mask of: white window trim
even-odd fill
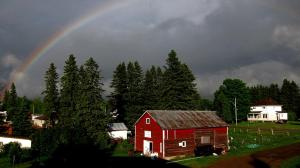
[[[150,118],[146,118],[146,124],[150,124]]]
[[[144,137],[149,138],[151,138],[151,131],[149,131],[145,130],[144,133]]]
[[[183,141],[179,143],[179,146],[182,147],[186,147],[186,141]]]

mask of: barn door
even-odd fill
[[[144,149],[143,151],[144,155],[150,155],[153,151],[153,143],[150,141],[144,140],[143,146],[144,146],[143,150]]]

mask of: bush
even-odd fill
[[[295,112],[288,112],[288,120],[291,121],[296,121],[297,120],[297,116]]]
[[[21,159],[22,154],[22,150],[19,143],[14,142],[10,142],[9,144],[4,145],[4,149],[5,155],[6,153],[9,157],[11,165],[13,163],[19,163]]]

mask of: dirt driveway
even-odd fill
[[[280,167],[280,165],[282,161],[295,156],[300,155],[300,143],[290,145],[281,147],[263,151],[255,153],[251,155],[239,157],[234,157],[229,159],[223,160],[217,162],[213,165],[208,168],[252,168],[256,167],[263,168],[275,168]]]

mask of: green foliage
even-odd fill
[[[300,94],[298,85],[293,81],[289,81],[286,79],[284,79],[283,82],[281,89],[281,93],[280,98],[282,106],[283,104],[283,109],[287,111],[291,111],[296,112],[298,117],[300,117]]]
[[[144,111],[143,89],[143,74],[142,69],[138,62],[129,62],[127,66],[127,80],[128,82],[127,93],[125,93],[125,121],[127,125],[133,129],[134,124],[135,122],[141,115]]]
[[[19,98],[18,108],[15,113],[13,119],[12,117],[13,129],[13,134],[16,136],[23,136],[27,137],[32,133],[32,129],[31,118],[30,113],[29,115],[30,104],[29,100],[25,97],[21,98]]]
[[[45,105],[43,101],[42,102],[41,98],[37,97],[38,98],[34,98],[31,103],[30,107],[31,111],[35,114],[45,114]]]
[[[116,118],[120,121],[124,121],[125,113],[125,95],[128,91],[127,84],[128,86],[127,73],[126,66],[124,62],[117,66],[115,71],[113,73],[113,78],[111,83],[111,87],[114,89],[110,96],[111,98],[111,103],[114,109],[116,109],[118,113],[118,118]]]
[[[17,110],[17,100],[18,98],[15,85],[13,84],[15,83],[12,83],[9,94],[8,95],[7,108],[6,106],[7,110],[7,120],[9,121],[13,120],[14,117]]]
[[[219,91],[221,92],[216,92],[215,105],[216,111],[217,109],[217,114],[227,122],[231,122],[233,121],[233,117],[232,115],[230,103],[231,103],[228,99],[223,92],[224,91]]]
[[[5,146],[5,150],[9,157],[10,161],[11,164],[15,163],[19,163],[21,161],[22,151],[19,143],[12,142],[6,145]]]
[[[162,103],[161,109],[171,109],[184,110],[199,109],[198,104],[199,105],[198,101],[200,97],[196,89],[196,85],[194,82],[195,78],[191,71],[187,65],[180,62],[174,50],[171,50],[166,61],[165,71],[163,77],[162,91],[162,95],[161,99]]]
[[[295,112],[288,112],[288,120],[291,121],[296,121],[297,120],[297,116]]]
[[[247,114],[250,110],[250,97],[249,90],[246,86],[246,85],[242,80],[236,79],[224,79],[223,83],[215,93],[215,97],[214,104],[216,109],[221,112],[228,122],[230,121],[234,121],[235,120],[234,107],[234,101],[236,98],[237,112],[237,116],[238,120],[244,120],[247,118]],[[224,94],[225,96],[220,97],[223,99],[220,99],[219,94]],[[228,110],[232,111],[229,114]],[[229,105],[229,109],[228,108]]]
[[[51,63],[45,75],[45,85],[46,83],[45,89],[42,93],[44,96],[44,103],[45,111],[47,116],[50,117],[50,113],[54,111],[58,111],[59,103],[59,94],[57,86],[58,84],[58,75],[56,71],[56,67],[55,67],[54,63]]]
[[[68,59],[67,59],[65,63],[63,77],[62,75],[61,82],[61,89],[60,94],[61,94],[60,98],[59,119],[59,125],[62,127],[70,128],[74,128],[75,121],[75,117],[77,112],[76,109],[79,95],[78,92],[79,88],[78,72],[78,68],[76,64],[76,58],[72,55],[70,55]]]
[[[2,109],[3,111],[7,111],[8,107],[9,99],[9,91],[7,90],[5,90],[2,104]]]

